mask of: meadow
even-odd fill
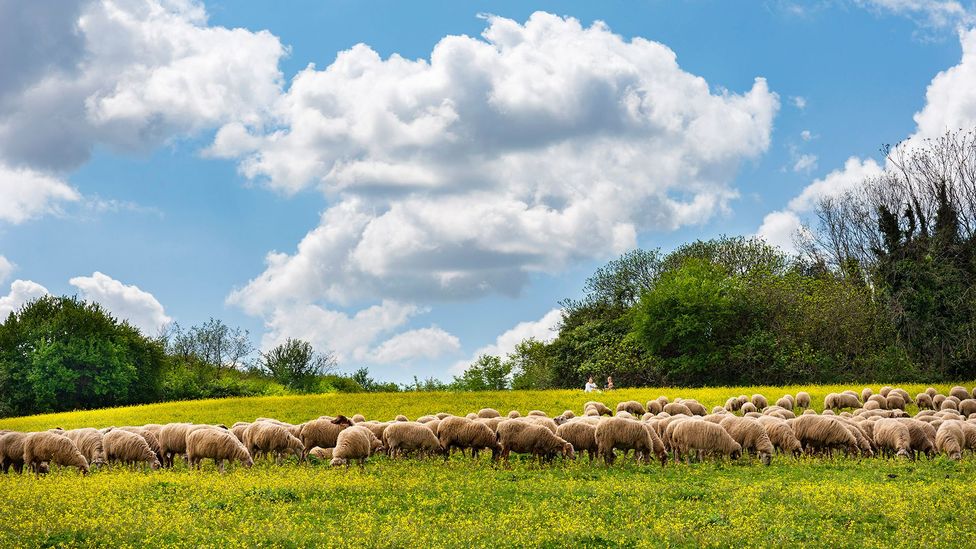
[[[447,464],[440,459],[391,461],[381,456],[371,458],[365,469],[333,469],[322,463],[274,465],[263,460],[250,469],[235,467],[222,476],[209,464],[201,471],[188,470],[181,464],[169,471],[100,470],[86,477],[63,468],[45,477],[0,475],[0,547],[193,545],[198,546],[551,546],[762,546],[791,544],[829,546],[971,546],[976,544],[976,506],[972,493],[976,459],[969,454],[959,463],[943,457],[922,460],[775,458],[769,468],[749,460],[658,466],[619,460],[611,469],[584,458],[541,466],[527,459],[514,459],[509,466],[491,464],[488,455],[476,461],[456,455]],[[864,385],[839,386],[628,389],[595,395],[574,391],[447,393],[345,394],[194,401],[2,419],[0,429],[32,430],[179,421],[226,423],[268,416],[295,423],[323,414],[356,413],[385,421],[400,412],[412,418],[432,412],[466,413],[489,405],[503,411],[540,409],[554,416],[567,408],[577,410],[591,397],[612,406],[623,399],[647,400],[661,395],[695,398],[707,406],[720,405],[730,396],[759,392],[774,400],[785,393],[807,390],[819,411],[826,393]],[[927,386],[899,384],[913,395]]]

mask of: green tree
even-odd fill
[[[453,389],[465,391],[479,391],[504,390],[509,388],[510,378],[512,367],[510,363],[504,362],[498,356],[490,355],[481,355],[476,361],[463,372],[461,376],[455,376],[451,385]]]
[[[333,353],[317,353],[309,342],[303,340],[288,338],[286,341],[276,346],[266,353],[262,353],[261,360],[261,366],[277,381],[293,389],[307,391],[313,388],[318,378],[329,373],[335,369],[337,363]]]
[[[531,338],[521,341],[507,357],[506,361],[512,372],[512,389],[549,389],[557,386],[554,365],[554,360],[546,344],[535,339]]]

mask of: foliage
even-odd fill
[[[500,357],[489,355],[482,355],[459,376],[455,376],[451,386],[453,390],[468,391],[477,391],[500,390],[509,388],[512,365],[508,362],[503,362]]]
[[[310,342],[289,338],[287,340],[261,355],[261,367],[270,374],[271,378],[288,387],[302,391],[309,391],[315,388],[318,378],[327,374],[336,368],[336,359],[333,353],[324,354],[315,352]]]

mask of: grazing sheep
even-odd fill
[[[446,418],[451,416],[451,414],[450,414],[442,412],[434,415],[439,419],[442,420]]]
[[[841,420],[833,417],[805,413],[792,420],[787,420],[791,425],[797,438],[806,451],[816,451],[823,450],[830,456],[834,448],[843,449],[848,456],[856,455],[859,450],[856,439]]]
[[[900,410],[904,410],[906,404],[905,400],[901,394],[892,390],[886,398],[887,409],[892,410],[896,409]]]
[[[704,406],[697,401],[692,399],[682,400],[680,403],[689,409],[693,415],[700,416],[707,415],[708,411]]]
[[[958,411],[958,403],[950,397],[947,398],[941,403],[940,410],[949,410]]]
[[[663,411],[663,405],[656,400],[649,400],[646,404],[646,408],[647,412],[655,415]]]
[[[588,408],[584,410],[584,416],[587,417],[599,417],[600,413],[594,408]]]
[[[874,446],[872,441],[859,423],[855,422],[851,418],[843,416],[837,417],[854,437],[856,442],[857,447],[863,457],[874,457]]]
[[[475,413],[472,412],[465,415],[466,418],[471,420],[478,419],[478,417],[476,413]]]
[[[388,454],[392,459],[415,451],[422,455],[432,455],[441,451],[440,444],[435,434],[423,424],[407,422],[398,422],[384,429],[382,443]]]
[[[965,443],[965,437],[962,430],[961,423],[956,421],[945,421],[938,427],[936,439],[936,447],[939,453],[944,453],[950,458],[956,460],[961,460],[962,456],[962,450]]]
[[[370,430],[376,438],[382,440],[383,434],[388,427],[396,423],[403,423],[401,422],[383,422],[369,421],[358,425],[364,427]],[[435,420],[424,424],[433,430],[438,426],[440,420]],[[336,437],[338,433],[336,432]]]
[[[369,456],[373,453],[375,446],[373,442],[375,438],[369,430],[361,427],[353,427],[343,430],[338,434],[337,443],[332,452],[331,466],[338,466],[345,465],[348,467],[351,461],[355,460],[359,462],[360,467],[364,467],[365,463]]]
[[[570,420],[575,417],[575,413],[571,410],[566,410],[554,419],[555,423],[558,425],[562,424]]]
[[[411,421],[407,417],[407,416],[400,414],[395,417],[394,421],[399,422],[406,422]],[[476,413],[475,415],[477,417],[478,417]]]
[[[616,412],[615,416],[613,417],[619,417],[631,419],[636,419],[634,415],[626,411],[621,410],[621,411]]]
[[[935,428],[923,421],[912,418],[900,418],[896,420],[909,427],[911,442],[911,448],[914,458],[918,458],[923,454],[930,457],[934,455],[935,451],[935,442],[936,432]]]
[[[575,452],[581,453],[585,451],[592,463],[598,452],[598,447],[596,439],[596,423],[585,421],[570,421],[560,425],[557,429],[556,435],[570,443],[573,447]]]
[[[738,411],[742,403],[735,397],[731,397],[726,400],[724,407],[728,412],[734,412]]]
[[[250,467],[254,464],[252,458],[242,443],[230,432],[217,429],[198,429],[190,432],[186,435],[186,444],[187,460],[190,467],[196,467],[199,471],[203,459],[212,459],[221,473],[225,472],[225,461],[232,462],[236,460],[246,467]]]
[[[765,415],[756,420],[761,424],[774,447],[782,453],[797,456],[801,455],[802,447],[800,442],[796,437],[792,429],[786,420],[777,418],[775,416]]]
[[[4,474],[8,473],[11,465],[17,473],[22,473],[24,465],[24,443],[29,433],[25,433],[10,431],[0,435],[0,469]],[[44,474],[48,472],[48,468],[47,464],[42,462],[39,467],[39,473]]]
[[[718,414],[726,412],[729,412],[724,407],[720,406],[714,406],[712,409],[711,414]]]
[[[690,461],[690,452],[694,450],[699,459],[706,453],[716,454],[736,459],[741,455],[741,447],[723,427],[717,424],[706,421],[696,420],[689,420],[676,423],[671,433],[671,442],[674,453],[674,462],[679,462],[683,454]]]
[[[532,411],[528,412],[527,416],[548,417],[548,414],[540,410],[530,410]]]
[[[158,437],[159,443],[159,456],[164,467],[173,467],[175,455],[184,455],[187,453],[186,446],[186,438],[189,434],[198,430],[220,430],[230,433],[224,426],[220,425],[193,424],[187,423],[170,423],[161,427]]]
[[[791,410],[795,408],[795,403],[793,397],[790,395],[785,395],[776,401],[775,405],[780,407],[786,410]]]
[[[638,460],[647,461],[652,454],[657,455],[663,466],[666,462],[667,456],[663,443],[660,438],[651,426],[637,421],[615,417],[601,421],[596,428],[595,434],[598,446],[598,453],[603,456],[607,465],[612,465],[615,459],[614,449],[621,449],[626,451],[635,450]]]
[[[477,413],[478,417],[483,418],[496,418],[501,417],[501,414],[496,410],[492,408],[483,408]]]
[[[967,417],[972,414],[976,412],[976,399],[969,398],[961,401],[958,405],[958,410],[960,414]]]
[[[743,415],[757,412],[756,406],[751,402],[746,402],[740,407],[740,411],[741,411]]]
[[[245,422],[236,422],[231,426],[230,430],[238,439],[240,441],[244,444],[244,431],[253,423]]]
[[[103,446],[103,434],[99,431],[93,428],[81,428],[62,432],[65,436],[71,439],[88,462],[90,466],[97,466],[105,463],[105,456]]]
[[[284,422],[271,418],[256,418],[255,422],[263,421],[273,423],[286,428],[290,433],[297,438],[300,438],[299,434],[303,425],[296,425]],[[328,418],[330,420],[334,418],[327,416],[322,416],[318,419]]]
[[[924,392],[918,394],[915,399],[915,403],[919,410],[930,410],[934,408],[931,396],[928,393]]]
[[[824,404],[824,409],[837,410],[845,408],[858,408],[862,405],[857,396],[850,393],[830,393],[825,397]]]
[[[960,400],[964,400],[973,397],[970,393],[965,387],[959,386],[953,386],[949,392],[949,396],[953,396]]]
[[[547,429],[540,425],[518,419],[509,419],[498,425],[498,441],[501,446],[501,457],[507,462],[511,452],[532,454],[541,462],[559,454],[566,458],[573,459],[575,455],[573,445]]]
[[[810,396],[807,392],[801,391],[797,393],[795,401],[796,402],[795,407],[802,409],[806,409],[810,408],[811,404],[811,400]]]
[[[911,434],[908,426],[895,419],[881,418],[875,424],[873,430],[873,436],[875,444],[879,450],[890,456],[894,452],[896,456],[906,457],[910,457],[911,453]]]
[[[353,425],[351,421],[344,416],[340,415],[333,419],[319,419],[310,421],[304,424],[299,433],[299,438],[305,448],[305,452],[317,446],[324,448],[332,448],[337,445],[338,435],[344,430]],[[303,460],[307,455],[302,456]]]
[[[308,458],[323,461],[331,461],[332,458],[333,448],[326,448],[316,447],[308,452]]]
[[[932,397],[933,409],[937,410],[941,410],[941,404],[946,400],[946,396],[941,394],[937,394]]]
[[[523,418],[517,418],[521,421],[525,421],[529,422],[546,427],[548,429],[553,433],[555,433],[558,427],[558,425],[554,420],[547,417],[537,416],[527,416]]]
[[[521,414],[516,410],[512,410],[508,413],[507,417],[511,419],[517,418],[521,416]]]
[[[860,394],[861,401],[864,402],[874,394],[872,389],[870,387],[867,387],[863,388]]]
[[[439,433],[438,432],[441,420],[436,420],[429,422],[425,423],[424,426],[431,430],[435,436]],[[382,438],[382,434],[378,438]],[[374,435],[376,434],[374,431]]]
[[[757,419],[733,416],[729,416],[721,421],[720,426],[727,430],[732,438],[740,445],[742,451],[754,450],[758,455],[765,466],[770,464],[774,448],[764,427]]]
[[[497,441],[496,433],[486,425],[465,418],[451,417],[441,421],[438,431],[438,438],[447,462],[454,447],[461,449],[463,455],[468,447],[472,449],[472,457],[477,458],[480,449],[491,449],[493,461],[498,458],[501,448]]]
[[[357,413],[352,416],[351,420],[353,424],[356,424],[365,422],[366,420],[365,416],[362,415]]]
[[[938,392],[935,388],[931,387],[930,387],[925,390],[925,394],[929,394],[930,397],[934,397]]]
[[[881,405],[877,401],[869,400],[863,404],[862,410],[878,410],[882,409]],[[880,395],[875,395],[878,396]]]
[[[417,423],[426,423],[437,420],[435,416],[431,415],[420,416],[416,421],[417,421]]]
[[[768,407],[768,401],[765,396],[759,394],[755,394],[751,396],[751,401],[755,408],[760,411]]]
[[[50,432],[38,432],[27,434],[23,442],[23,463],[39,476],[44,470],[41,464],[45,462],[66,466],[76,467],[83,475],[87,475],[89,468],[88,462],[71,440],[62,434]]]
[[[150,447],[145,438],[136,433],[120,429],[114,429],[103,436],[104,457],[110,463],[120,463],[131,466],[141,463],[154,470],[161,466],[156,453]]]
[[[689,416],[694,415],[690,409],[685,405],[681,403],[673,402],[663,406],[663,412],[673,416],[674,415],[683,414]]]
[[[503,421],[509,418],[495,417],[497,418],[479,418],[472,420],[486,425],[494,431],[497,431],[497,426]]]
[[[646,410],[642,404],[637,401],[632,400],[628,401],[617,403],[616,410],[618,412],[625,411],[635,416],[640,416],[644,414]]]
[[[886,397],[893,388],[889,386],[885,386],[880,389],[879,393],[881,396]]]
[[[888,409],[888,402],[887,398],[879,394],[869,396],[868,402],[874,402],[878,404],[879,408],[884,410]]]
[[[274,455],[276,464],[280,465],[284,454],[293,453],[300,463],[305,457],[305,445],[282,426],[264,422],[257,422],[252,424],[245,430],[243,444],[253,459],[262,454],[269,456]]]
[[[600,402],[594,401],[589,401],[584,404],[584,411],[589,408],[593,408],[597,411],[599,415],[613,416],[613,411],[609,409],[606,405]]]

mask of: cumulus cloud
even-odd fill
[[[105,144],[121,150],[145,150],[171,137],[233,122],[256,123],[281,93],[281,77],[277,62],[287,51],[271,33],[208,26],[203,5],[193,0],[40,0],[28,2],[4,2],[0,7],[0,105],[0,160],[8,165],[50,171],[70,170],[86,160],[95,144]]]
[[[794,96],[789,99],[793,106],[800,110],[804,110],[807,105],[807,101],[804,97],[800,96]]]
[[[855,0],[856,4],[878,11],[887,12],[910,18],[921,26],[935,29],[950,28],[965,25],[969,25],[976,22],[976,14],[971,3],[968,7],[961,2],[954,0]]]
[[[812,154],[802,154],[797,157],[793,165],[792,170],[795,172],[806,172],[808,173],[816,168],[817,164],[817,156]]]
[[[373,350],[369,357],[372,362],[383,364],[397,364],[408,363],[418,359],[435,359],[449,353],[457,352],[460,348],[460,342],[457,337],[436,326],[408,331],[396,335],[381,344]]]
[[[527,339],[534,339],[541,342],[550,342],[559,334],[556,330],[562,318],[562,309],[554,309],[547,312],[540,320],[522,322],[499,335],[493,343],[482,347],[476,350],[470,359],[456,362],[449,371],[458,375],[466,369],[482,355],[491,355],[498,356],[504,359],[507,355],[513,352],[518,344]]]
[[[914,118],[917,128],[913,139],[933,138],[941,136],[948,130],[967,129],[976,126],[976,28],[959,33],[962,50],[962,58],[958,64],[937,74],[928,86],[926,93],[926,103],[922,110],[915,114]]]
[[[0,255],[0,283],[3,283],[13,272],[16,266],[8,260],[4,255]]]
[[[0,222],[18,224],[41,215],[58,211],[63,203],[76,201],[81,197],[76,190],[60,179],[26,168],[12,169],[0,163]]]
[[[4,322],[9,314],[18,310],[29,301],[43,296],[49,293],[45,287],[32,281],[26,280],[15,280],[10,287],[10,292],[5,296],[0,297],[0,323]]]
[[[163,307],[151,293],[144,291],[134,285],[127,285],[104,274],[96,271],[89,277],[77,277],[69,279],[69,283],[79,289],[84,299],[97,302],[119,319],[124,319],[147,335],[155,335],[172,320],[165,312]]]
[[[441,299],[466,299],[496,293],[516,295],[535,272],[556,272],[580,260],[621,252],[634,246],[639,232],[698,224],[725,210],[737,193],[730,185],[739,164],[766,151],[779,100],[760,77],[742,94],[713,88],[702,78],[681,70],[673,50],[641,37],[626,41],[599,22],[585,28],[576,20],[537,12],[524,23],[491,16],[481,37],[447,36],[434,46],[429,59],[409,60],[397,55],[384,59],[364,44],[343,52],[325,70],[310,66],[297,75],[275,110],[273,125],[229,124],[219,131],[209,154],[240,159],[241,173],[288,194],[315,187],[331,198],[331,205],[293,253],[270,252],[265,271],[230,295],[229,301],[252,314],[274,316],[275,310],[318,302],[342,305],[379,297],[408,302]]]

